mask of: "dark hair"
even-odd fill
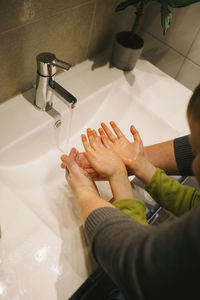
[[[194,91],[193,94],[190,99],[187,109],[187,116],[192,118],[197,121],[200,121],[200,84],[199,84]]]

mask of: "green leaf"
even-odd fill
[[[168,5],[164,2],[166,1],[162,1],[161,10],[161,23],[163,30],[163,35],[165,35],[169,28],[171,24],[172,20],[172,14],[168,7]]]
[[[141,1],[139,0],[127,0],[123,2],[122,2],[116,7],[115,11],[117,12],[125,9],[129,6],[131,5],[135,5]]]
[[[187,6],[193,4],[197,2],[200,2],[200,0],[168,0],[166,1],[168,5],[174,8],[178,8]]]

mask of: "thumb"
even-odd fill
[[[72,159],[76,160],[76,157],[79,153],[77,149],[76,148],[72,148],[69,154],[69,157],[74,158]]]
[[[142,140],[139,133],[133,125],[131,125],[130,130],[131,134],[133,135],[134,141],[136,141],[142,143]]]
[[[83,170],[79,167],[74,158],[67,155],[63,155],[61,156],[61,160],[62,160],[64,165],[65,165],[67,175],[71,174],[72,176],[72,174],[77,175],[81,173],[82,171]]]

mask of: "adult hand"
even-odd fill
[[[91,194],[99,195],[95,184],[89,175],[86,171],[79,167],[75,160],[77,153],[75,148],[74,147],[71,151],[69,156],[67,155],[62,155],[61,158],[62,162],[61,167],[66,169],[66,178],[74,194],[78,199],[86,195],[87,197],[90,193]]]
[[[113,134],[113,133],[108,127],[105,123],[101,123],[102,128],[99,129],[99,131],[102,141],[110,146],[120,157],[123,161],[126,166],[136,175],[137,171],[141,166],[141,165],[145,159],[144,152],[143,144],[141,139],[139,133],[133,125],[131,125],[130,130],[133,136],[134,141],[133,142],[129,142],[129,141],[121,131],[115,123],[115,122],[111,121],[110,124],[116,135]]]
[[[102,175],[109,179],[114,176],[117,175],[121,174],[122,175],[126,174],[127,177],[127,172],[124,164],[120,157],[114,152],[110,146],[108,137],[105,135],[102,140],[98,135],[95,130],[88,129],[87,131],[88,141],[84,134],[81,136],[84,148],[85,148],[85,155],[89,162],[96,171]]]
[[[106,179],[103,175],[98,173],[91,165],[86,157],[85,153],[83,152],[79,152],[76,148],[72,148],[72,150],[70,152],[69,156],[70,156],[72,152],[73,154],[74,159],[79,166],[88,173],[93,180],[98,181],[106,180]]]
[[[110,129],[109,129],[105,123],[101,123],[102,128],[98,129],[103,143],[109,145],[112,150],[121,157],[124,163],[132,172],[134,174],[144,182],[145,184],[149,182],[155,171],[155,167],[147,160],[144,154],[144,149],[142,140],[139,133],[133,125],[131,125],[130,130],[134,140],[133,142],[129,142],[128,140],[121,131],[115,123],[111,120],[110,124],[116,135],[114,135]]]
[[[62,162],[61,167],[66,169],[66,178],[76,198],[79,208],[83,223],[84,223],[88,216],[95,210],[99,208],[106,207],[113,207],[113,205],[101,198],[95,185],[93,181],[86,171],[79,167],[75,160],[76,153],[76,149],[72,150],[69,155],[62,155],[61,158]]]

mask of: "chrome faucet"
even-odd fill
[[[71,65],[61,60],[57,59],[55,55],[51,53],[45,52],[47,53],[41,53],[36,57],[37,61],[37,70],[36,93],[34,105],[38,108],[44,111],[48,111],[52,108],[53,104],[53,91],[56,91],[60,95],[66,100],[73,105],[77,102],[77,99],[60,85],[54,80],[56,72],[56,66],[64,70],[69,70],[71,67]]]

